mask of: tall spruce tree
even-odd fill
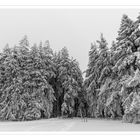
[[[99,56],[98,60],[96,64],[97,67],[96,68],[98,71],[98,86],[97,88],[99,89],[98,92],[97,104],[96,117],[104,117],[106,116],[105,109],[106,111],[106,106],[103,104],[105,104],[106,96],[105,94],[102,94],[102,88],[103,90],[106,86],[105,84],[107,80],[107,83],[109,79],[107,77],[110,73],[111,72],[110,68],[109,55],[108,45],[106,40],[103,36],[103,34],[101,34],[100,40],[97,40],[99,51]]]
[[[136,78],[136,74],[138,78],[139,72],[139,41],[140,37],[139,26],[139,20],[135,21],[135,22],[130,19],[127,15],[123,15],[120,28],[118,32],[117,42],[111,47],[111,54],[112,70],[111,74],[109,77],[111,82],[105,82],[106,86],[103,91],[107,96],[106,104],[107,108],[111,111],[111,117],[115,118],[118,117],[122,117],[123,115],[123,120],[127,122],[137,122],[139,114],[138,113],[139,111],[138,106],[135,110],[136,104],[140,104],[138,102],[139,94],[138,93],[139,86],[139,82]],[[137,82],[133,86],[133,81],[134,83]]]
[[[49,118],[51,115],[53,108],[53,102],[55,99],[54,95],[54,91],[52,87],[49,82],[50,82],[51,78],[55,76],[53,65],[52,61],[49,55],[50,51],[45,50],[40,51],[45,53],[40,53],[39,49],[36,44],[32,47],[30,47],[26,36],[20,42],[18,46],[16,46],[11,49],[10,50],[7,46],[4,50],[1,59],[0,71],[1,75],[1,82],[0,80],[1,89],[0,118],[6,120],[30,120],[39,119],[43,117]]]
[[[59,110],[59,114],[62,115],[72,116],[76,115],[76,113],[75,109],[77,109],[76,100],[78,97],[78,96],[82,90],[82,81],[83,83],[82,73],[79,68],[78,62],[74,60],[69,58],[69,54],[67,48],[65,47],[58,53],[57,62],[57,71],[58,69],[57,76],[57,81],[58,85],[57,86],[58,92],[59,98],[58,96]]]
[[[120,77],[121,90],[120,94],[122,97],[122,104],[124,108],[124,111],[123,120],[127,122],[137,122],[136,116],[139,116],[139,106],[136,111],[135,108],[133,111],[134,104],[139,95],[139,83],[137,79],[135,79],[137,74],[137,78],[139,74],[139,51],[140,43],[139,45],[140,35],[139,24],[139,20],[135,21],[135,22],[131,20],[128,16],[124,15],[122,19],[121,25],[120,29],[118,33],[117,43],[118,49],[117,53],[121,53],[120,57],[117,62],[115,66],[115,68],[117,67],[119,77]],[[133,85],[134,80],[137,84]]]
[[[86,71],[85,82],[84,80],[84,85],[86,89],[87,97],[87,99],[89,103],[89,114],[93,117],[95,117],[95,113],[97,104],[97,90],[96,90],[98,86],[98,82],[97,84],[98,79],[98,75],[96,67],[96,64],[99,57],[99,53],[97,49],[97,45],[94,43],[95,44],[91,44],[91,47],[89,53],[89,60],[88,67]]]

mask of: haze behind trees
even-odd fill
[[[86,70],[88,62],[88,50],[89,52],[91,42],[94,43],[99,37],[101,33],[103,33],[109,45],[107,46],[111,47],[112,41],[115,41],[120,24],[122,15],[127,13],[132,20],[136,20],[136,16],[139,12],[139,9],[134,9],[130,8],[128,9],[122,8],[123,9],[118,8],[94,8],[91,7],[87,8],[66,8],[62,9],[58,8],[45,8],[31,9],[27,8],[19,9],[20,8],[14,9],[0,9],[0,20],[1,18],[0,27],[0,51],[8,42],[10,47],[18,44],[18,40],[20,40],[24,35],[28,35],[31,47],[36,42],[38,46],[41,40],[43,42],[49,40],[52,49],[57,51],[61,49],[61,48],[65,46],[68,48],[70,56],[73,56],[79,62],[81,70],[84,71]],[[80,49],[80,54],[79,52]]]

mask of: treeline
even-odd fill
[[[19,43],[19,45],[10,48],[7,44],[3,51],[0,55],[0,120],[16,120],[20,121],[25,120],[33,120],[43,118],[47,118],[60,116],[64,115],[68,117],[71,116],[78,116],[79,104],[80,100],[84,99],[83,92],[83,82],[82,73],[79,67],[78,62],[74,59],[69,57],[68,49],[64,47],[63,49],[57,52],[53,52],[50,46],[49,41],[46,41],[43,45],[42,42],[37,46],[35,43],[33,46],[30,46],[26,35]]]
[[[61,116],[70,117],[76,117],[80,116],[81,103],[87,102],[88,106],[88,117],[95,118],[122,119],[125,122],[131,122],[136,123],[140,122],[140,31],[139,27],[140,21],[140,15],[136,21],[131,20],[127,15],[123,15],[117,37],[115,42],[114,40],[111,46],[109,46],[102,33],[99,40],[91,44],[91,48],[89,52],[89,62],[86,72],[85,79],[83,79],[81,70],[80,70],[78,62],[74,59],[70,57],[66,47],[62,48],[62,50],[55,52],[52,50],[48,40],[43,44],[41,41],[39,45],[30,46],[29,42],[26,35],[19,43],[19,44],[11,48],[7,44],[0,56],[0,120],[33,120],[43,118],[57,117]]]
[[[121,119],[125,122],[132,122],[136,123],[140,122],[140,31],[139,27],[140,21],[140,17],[138,17],[136,21],[131,20],[127,15],[123,15],[117,37],[115,42],[113,42],[111,47],[108,47],[107,41],[105,39],[102,34],[100,40],[91,45],[91,48],[89,52],[89,60],[88,67],[86,71],[86,78],[84,82],[86,87],[87,95],[89,106],[89,116],[97,118],[102,118]]]

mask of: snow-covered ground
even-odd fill
[[[122,123],[122,121],[115,120],[104,120],[90,119],[89,118],[87,122],[85,122],[79,118],[67,119],[57,118],[53,118],[51,119],[47,119],[34,121],[18,122],[0,122],[0,132],[7,131],[46,131],[44,132],[51,131],[88,131],[140,131],[140,124],[134,124],[126,123]]]

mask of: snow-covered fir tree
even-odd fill
[[[57,77],[55,81],[56,86],[55,88],[57,91],[57,107],[58,105],[57,109],[58,115],[59,115],[75,116],[77,113],[78,96],[82,90],[82,81],[83,83],[82,73],[79,67],[79,65],[76,60],[73,59],[69,57],[69,55],[68,51],[66,47],[65,47],[55,56],[56,58],[56,69],[57,69],[56,73],[57,73],[56,77]]]
[[[26,35],[19,43],[19,44],[11,48],[7,44],[3,51],[0,55],[0,87],[1,87],[0,91],[1,95],[0,106],[0,119],[5,120],[21,120],[19,121],[28,120],[33,120],[43,118],[48,118],[61,115],[65,113],[68,116],[77,116],[78,109],[79,95],[82,91],[82,86],[83,82],[82,73],[79,67],[78,62],[74,59],[70,58],[66,46],[60,51],[58,53],[54,53],[50,46],[49,41],[46,41],[43,46],[42,41],[39,45],[35,44],[32,46],[30,46]]]
[[[85,89],[86,87],[87,98],[89,102],[89,114],[93,117],[95,117],[96,108],[97,104],[97,92],[96,90],[98,86],[97,80],[98,82],[98,73],[96,68],[96,64],[98,60],[99,56],[99,53],[97,49],[97,45],[94,43],[95,44],[91,44],[91,47],[89,53],[89,60],[88,67],[86,71],[86,74],[84,83]]]

